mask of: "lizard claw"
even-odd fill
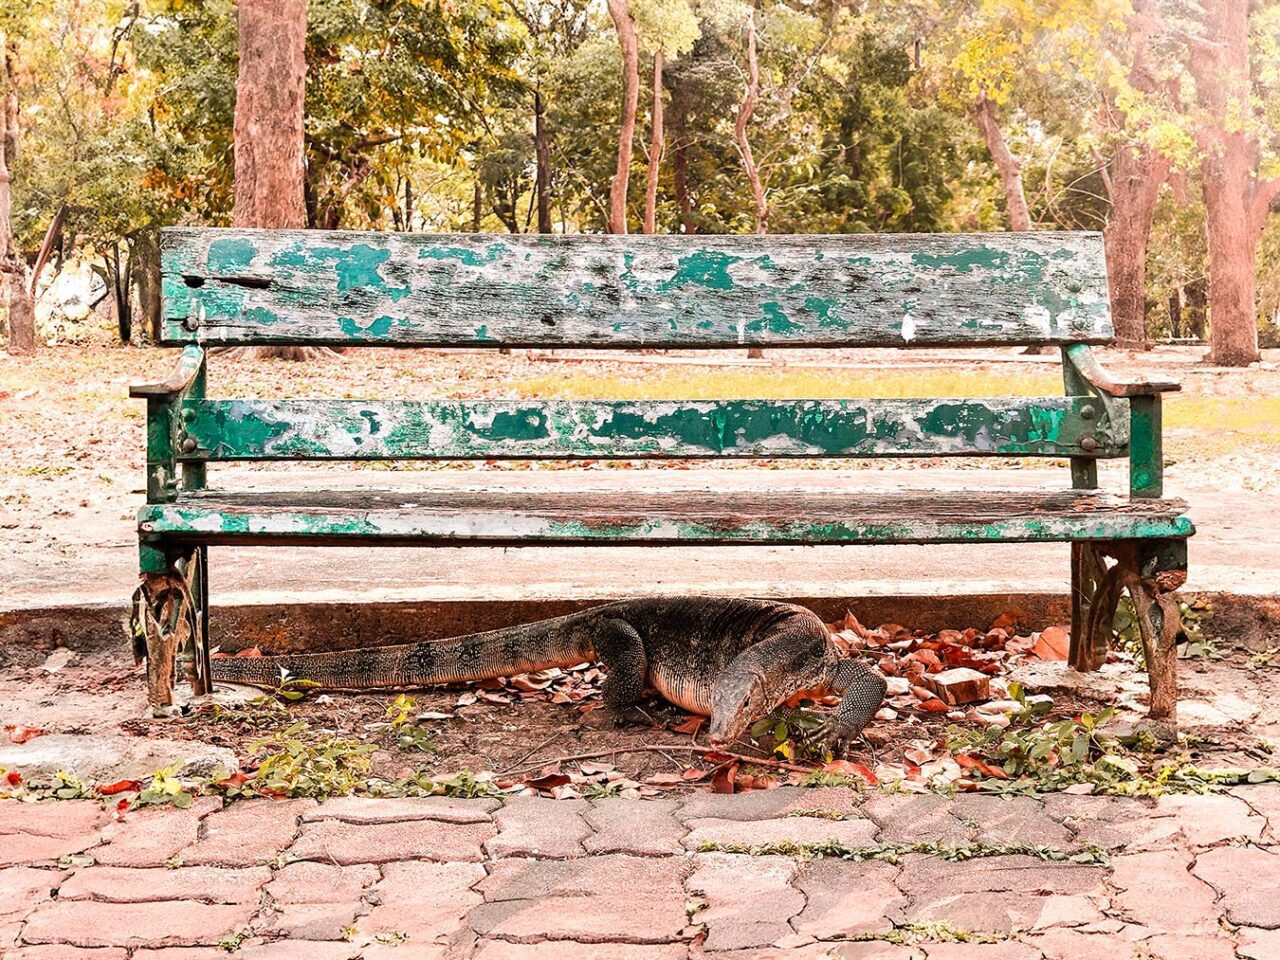
[[[847,751],[850,743],[857,735],[858,731],[851,730],[847,724],[843,724],[835,717],[830,717],[815,728],[811,732],[806,738],[806,743],[819,743],[836,759],[843,758]]]

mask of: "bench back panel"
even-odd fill
[[[180,455],[182,460],[470,459],[995,456],[1118,456],[1124,454],[1128,437],[1113,437],[1097,429],[1097,402],[1080,397],[943,400],[923,399],[851,400],[607,401],[473,401],[377,402],[341,400],[189,400],[183,403],[184,430],[196,447]],[[1079,444],[1086,434],[1099,442],[1086,453]]]
[[[726,347],[746,344],[772,347],[966,345],[1108,342],[1112,337],[1102,239],[1094,233],[1040,232],[963,235],[571,236],[442,235],[197,228],[171,228],[163,234],[164,343],[459,346]]]

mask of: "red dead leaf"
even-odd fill
[[[823,766],[822,770],[858,777],[864,780],[868,785],[873,786],[878,784],[878,778],[865,766],[845,760],[833,760]]]
[[[691,782],[704,779],[711,775],[711,771],[702,769],[695,767],[690,767],[683,771],[682,778],[683,780]]]
[[[11,771],[7,773],[6,778],[7,783],[12,786],[17,786],[21,784],[23,779],[19,773],[15,771]]]
[[[560,773],[547,774],[534,778],[524,780],[525,784],[536,789],[543,790],[549,790],[570,783],[571,779],[568,775]]]
[[[97,792],[103,795],[109,796],[125,792],[135,792],[141,790],[141,784],[135,780],[123,780],[107,785],[97,785],[95,788]]]
[[[234,655],[238,658],[261,658],[263,655],[259,647],[254,646],[239,651]]]
[[[920,703],[920,708],[927,712],[947,712],[950,708],[940,699],[934,698]]]
[[[16,744],[23,744],[34,738],[44,735],[47,731],[40,728],[31,727],[20,725],[6,725],[5,730],[7,731],[10,742]]]
[[[1006,780],[1010,779],[1008,774],[1000,767],[985,762],[971,756],[961,754],[954,756],[956,763],[964,769],[977,771],[987,778]]]
[[[1002,630],[1008,633],[1012,633],[1018,622],[1017,616],[1011,612],[1005,612],[1000,615],[991,623],[991,630]]]
[[[736,775],[739,765],[737,761],[732,761],[719,767],[714,773],[712,780],[712,792],[730,794],[735,792]]]
[[[671,728],[673,732],[683,733],[695,736],[704,724],[707,718],[695,715],[690,717],[683,722]]]
[[[1042,660],[1063,661],[1068,658],[1070,642],[1069,632],[1061,626],[1050,626],[1040,633],[1032,652]]]

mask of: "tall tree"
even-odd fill
[[[745,19],[746,42],[746,75],[744,95],[737,114],[734,129],[734,140],[742,160],[753,200],[754,233],[765,234],[768,230],[768,206],[762,179],[753,154],[747,128],[753,116],[759,93],[760,77],[757,50],[757,37],[755,9],[749,8]]]
[[[627,200],[638,99],[639,78],[638,69],[638,41],[636,24],[631,12],[629,0],[608,0],[608,8],[616,30],[622,55],[623,75],[623,103],[619,130],[616,168],[610,189],[608,229],[611,234],[627,234]]]
[[[16,80],[17,45],[14,38],[0,30],[0,109],[0,271],[3,275],[4,299],[7,309],[9,333],[8,349],[11,354],[24,355],[34,353],[36,345],[33,302],[26,283],[26,262],[13,232],[10,164],[17,156],[20,139],[18,120],[18,94]]]
[[[1022,176],[1022,162],[1011,150],[996,115],[996,104],[983,90],[975,97],[971,109],[975,123],[984,140],[1000,178],[1010,230],[1015,231],[1027,231],[1033,228]]]
[[[667,63],[690,51],[701,34],[697,19],[687,0],[641,0],[633,9],[639,33],[640,45],[653,52],[652,99],[650,120],[651,134],[647,170],[642,232],[650,234],[655,233],[658,183],[665,144],[664,111],[664,69]]]
[[[1188,66],[1194,81],[1196,99],[1200,112],[1193,126],[1203,154],[1202,175],[1209,241],[1209,273],[1211,361],[1226,366],[1245,366],[1260,358],[1257,335],[1256,264],[1258,244],[1272,203],[1280,193],[1280,177],[1262,175],[1263,148],[1258,112],[1261,108],[1254,87],[1250,54],[1250,0],[1214,0],[1201,4],[1194,28],[1183,35],[1189,49]]]
[[[236,226],[279,228],[303,228],[308,224],[304,190],[304,109],[306,86],[306,46],[307,0],[240,0],[238,9],[239,53],[234,129],[235,191],[233,222]]]
[[[1152,68],[1148,50],[1159,25],[1151,10],[1152,0],[1135,0],[1120,39],[1119,62],[1128,61],[1128,69],[1123,81],[1103,85],[1098,124],[1112,149],[1110,159],[1100,157],[1099,168],[1111,206],[1104,232],[1112,317],[1119,345],[1135,349],[1147,349],[1146,316],[1146,272],[1147,254],[1158,195],[1172,168],[1172,159],[1152,142],[1151,129],[1142,129],[1141,107],[1168,91]]]

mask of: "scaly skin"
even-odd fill
[[[213,680],[271,687],[278,685],[282,670],[331,690],[414,686],[494,678],[599,659],[609,673],[602,690],[606,705],[617,714],[641,701],[647,688],[654,688],[669,701],[693,713],[710,716],[709,741],[723,747],[745,733],[753,723],[801,693],[820,697],[834,692],[843,698],[834,716],[819,733],[832,748],[840,750],[866,726],[884,699],[885,681],[862,660],[845,658],[819,617],[803,607],[767,601],[718,597],[636,599],[605,605],[563,617],[463,637],[350,651],[255,658],[226,658],[213,661]]]

